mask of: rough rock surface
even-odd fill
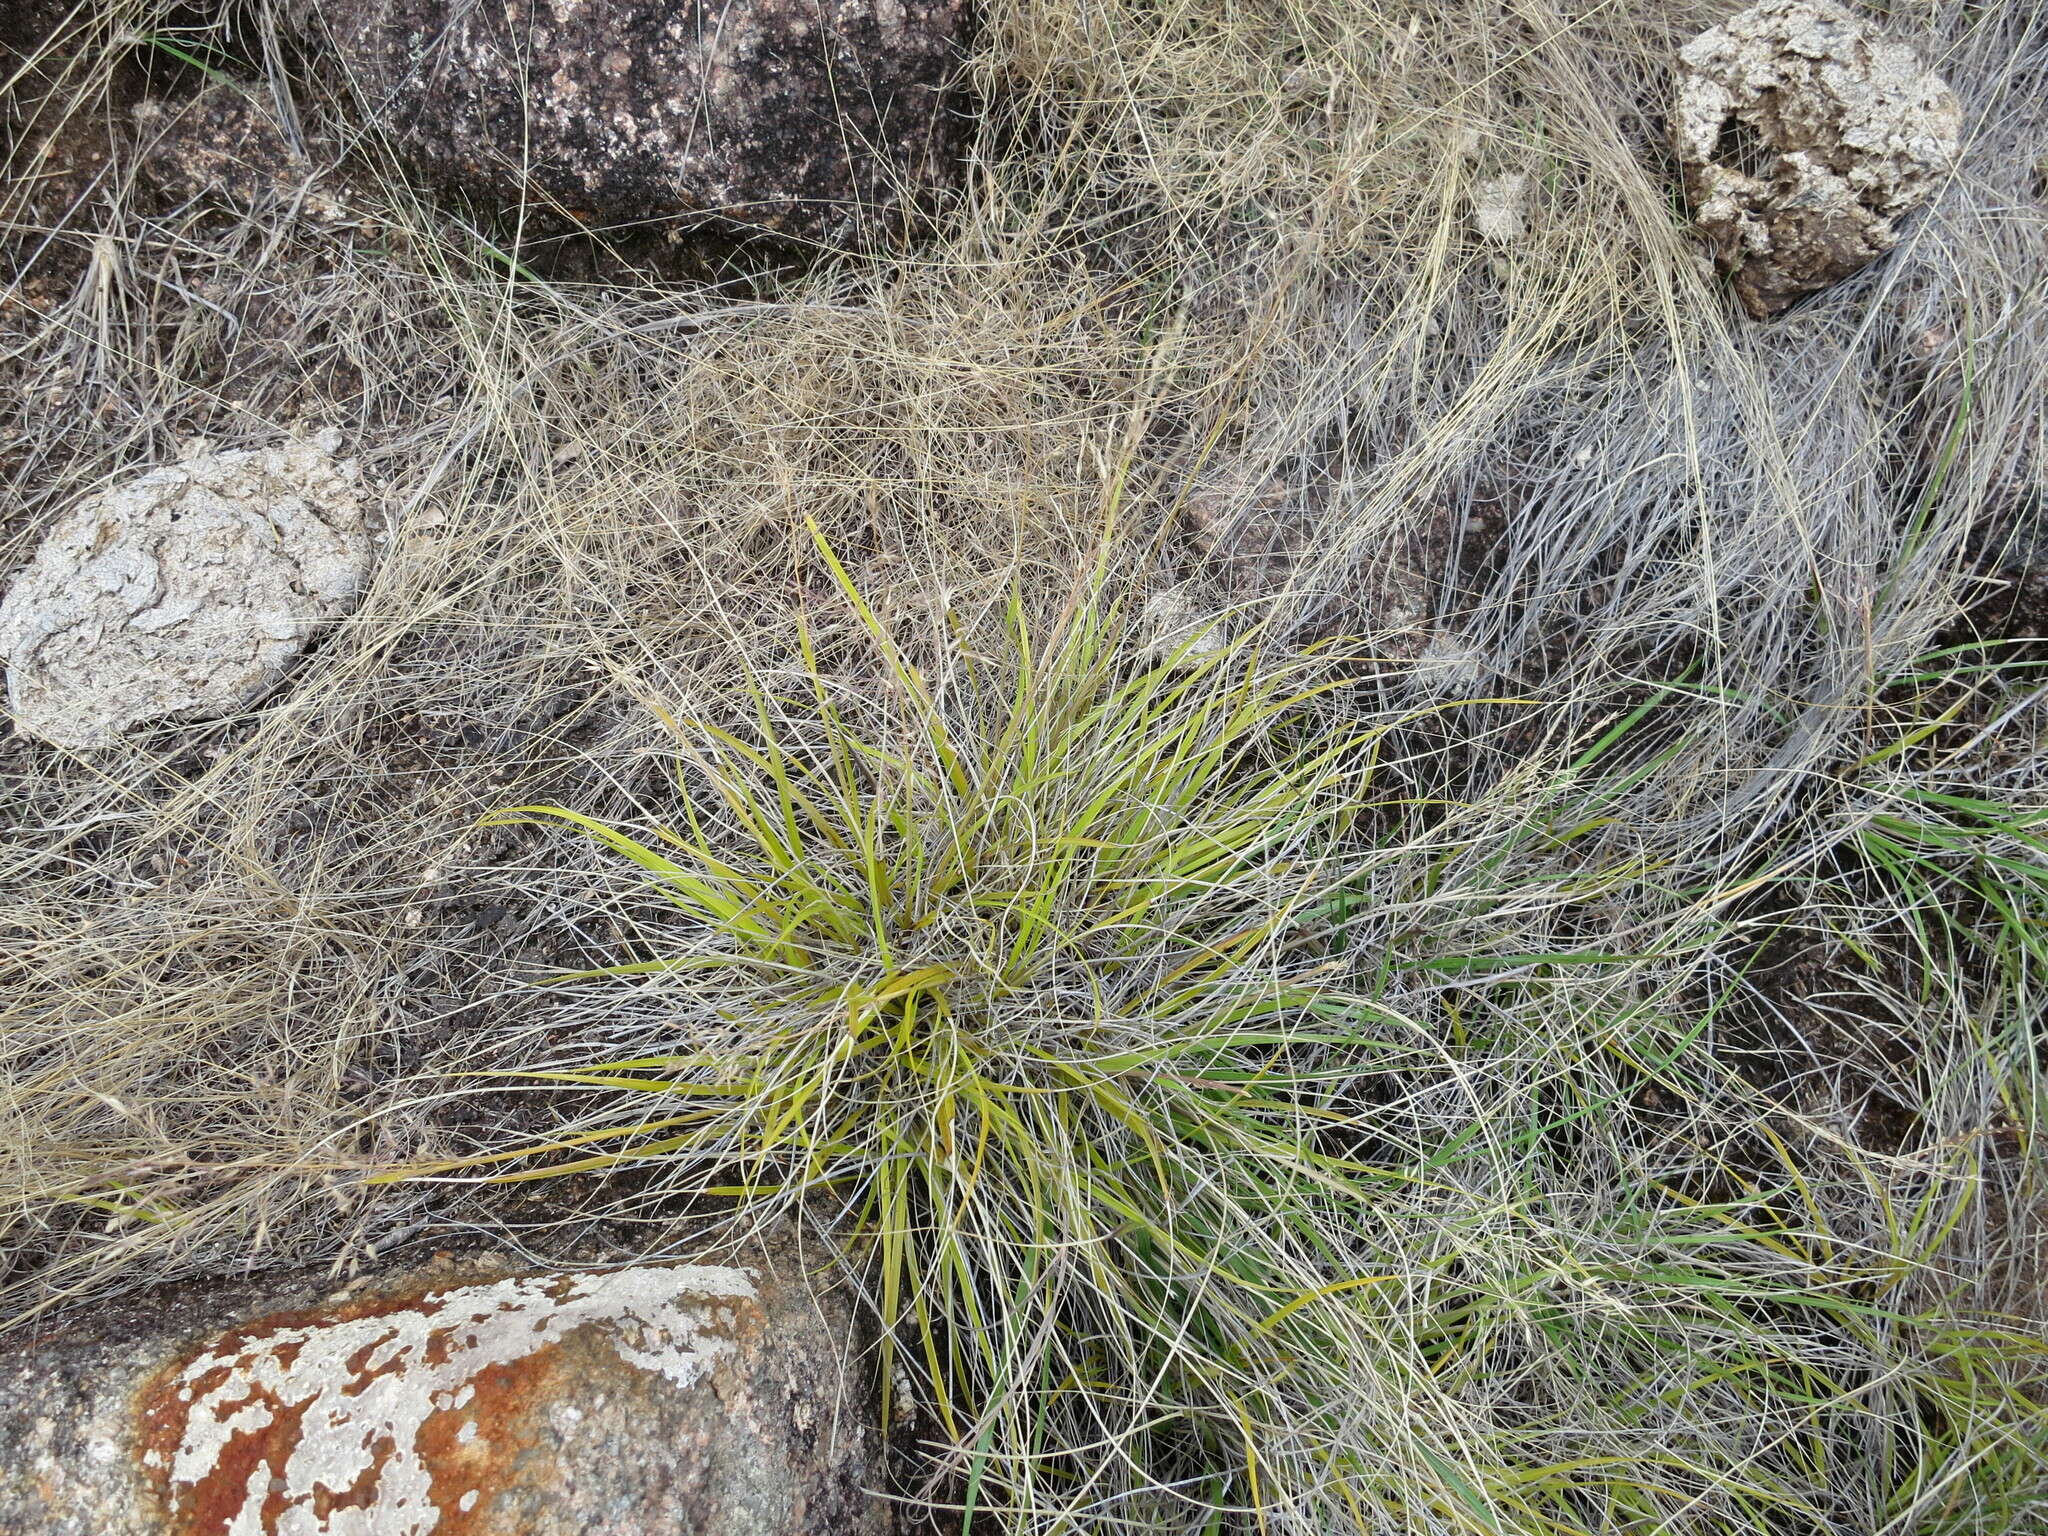
[[[57,522],[0,603],[0,660],[7,668],[7,703],[18,727],[65,747],[87,749],[111,745],[131,726],[150,720],[209,718],[235,712],[265,693],[321,625],[352,609],[371,569],[372,545],[355,464],[334,457],[340,439],[331,436],[258,450],[194,454],[177,464],[158,467],[84,501]]]
[[[1962,115],[1954,95],[1909,46],[1881,38],[1851,11],[1828,0],[1766,0],[1702,34],[1680,51],[1680,79],[1670,127],[1695,219],[1749,314],[1762,319],[1850,275],[1898,244],[1900,219],[1925,201],[1958,152]]]
[[[1509,172],[1478,183],[1472,194],[1472,214],[1475,230],[1488,244],[1509,247],[1526,238],[1530,220],[1530,201],[1534,189],[1532,178],[1526,172]]]
[[[885,245],[901,230],[904,210],[945,184],[957,167],[961,123],[947,108],[946,86],[959,64],[966,0],[604,0],[514,0],[480,5],[461,0],[299,0],[299,27],[332,50],[416,171],[433,184],[503,208],[526,202],[601,227],[701,213],[831,245]]]
[[[873,1404],[849,1385],[858,1368],[850,1313],[830,1296],[814,1297],[789,1256],[751,1249],[732,1263],[665,1264],[547,1273],[485,1255],[450,1258],[335,1292],[319,1273],[167,1288],[0,1345],[0,1529],[14,1536],[647,1536],[885,1536],[888,1506],[864,1490],[881,1475]]]

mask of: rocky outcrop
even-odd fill
[[[813,1296],[790,1256],[752,1249],[729,1261],[540,1272],[484,1254],[450,1257],[336,1292],[318,1273],[168,1289],[0,1345],[0,1526],[11,1536],[460,1536],[682,1536],[886,1536],[887,1506],[865,1491],[880,1478],[874,1405],[858,1386],[854,1323],[839,1301]]]
[[[734,0],[720,4],[658,0],[523,0],[477,5],[457,0],[346,0],[319,5],[300,3],[300,26],[360,89],[372,116],[423,180],[499,209],[527,205],[540,214],[611,228],[696,214],[829,245],[885,245],[901,233],[907,211],[925,201],[956,173],[961,124],[948,107],[947,84],[958,68],[966,0]]]
[[[1826,0],[1765,0],[1702,34],[1684,48],[1671,128],[1694,218],[1748,313],[1762,319],[1852,274],[1898,244],[1900,220],[1926,200],[1959,151],[1962,113],[1953,94],[1908,45],[1882,39],[1850,10]]]
[[[318,629],[353,608],[370,573],[373,547],[355,464],[335,457],[339,438],[255,450],[193,454],[88,498],[57,522],[0,603],[0,662],[6,666],[7,702],[17,727],[73,750],[107,747],[143,721],[215,718],[241,709],[271,689]]]

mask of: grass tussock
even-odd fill
[[[344,1267],[435,1223],[637,1223],[659,1249],[686,1194],[802,1216],[838,1237],[890,1340],[889,1387],[921,1495],[1015,1530],[2010,1533],[2042,1522],[2044,707],[2038,650],[1986,633],[1981,615],[2016,600],[2044,463],[2048,19],[2035,4],[1887,6],[1964,100],[1967,153],[1891,257],[1769,326],[1740,322],[1690,247],[1661,140],[1674,49],[1727,6],[1634,0],[1581,14],[1468,0],[1420,11],[1313,1],[984,7],[973,175],[931,238],[895,258],[682,281],[637,272],[634,230],[557,239],[422,204],[349,103],[266,32],[137,1],[80,12],[8,74],[0,574],[81,494],[200,435],[227,447],[338,425],[382,498],[387,536],[366,603],[243,719],[158,728],[99,758],[0,736],[0,1302],[11,1320],[161,1276],[312,1260]],[[314,184],[226,202],[167,173],[181,99],[230,86],[267,103]],[[584,1203],[510,1205],[505,1175]]]
[[[1877,1156],[1790,1102],[1720,1016],[1741,1008],[1741,982],[1708,979],[1741,941],[1727,890],[1675,892],[1649,863],[1596,853],[1615,791],[1669,760],[1636,750],[1668,698],[1644,704],[1525,785],[1518,828],[1465,824],[1375,786],[1392,715],[1364,730],[1329,705],[1354,657],[1324,657],[1319,683],[1243,644],[1119,667],[1106,616],[1083,605],[1043,643],[1012,614],[1009,646],[926,673],[848,584],[873,673],[837,689],[807,642],[787,684],[752,676],[745,734],[679,720],[675,808],[647,834],[544,805],[502,813],[565,822],[619,856],[678,912],[647,923],[653,954],[567,978],[587,1022],[556,1062],[513,1075],[526,1090],[571,1091],[548,1132],[399,1175],[531,1181],[639,1164],[638,1200],[741,1199],[759,1216],[793,1209],[837,1235],[882,1324],[884,1380],[939,1453],[926,1494],[1003,1528],[1497,1530],[2012,1528],[2042,1488],[2041,1341],[2018,1316],[1957,1328],[1949,1254],[1980,1210],[1992,1116],[2010,1131],[2038,1109],[2031,1069],[2045,821],[1961,797],[1889,803],[1841,829],[1811,887],[1786,870],[1813,850],[1773,847],[1741,894],[1804,887],[1799,912],[1840,921],[1851,864],[1896,906],[1854,950],[1917,958],[1897,979],[1928,998],[1960,975],[1994,982],[1917,1097],[1965,1102],[1984,1131],[1964,1143]],[[1634,914],[1625,951],[1562,947],[1600,910]]]
[[[1311,705],[1331,687],[1302,662],[1267,671],[1244,641],[1125,673],[1106,617],[1085,603],[1037,643],[1012,604],[1009,653],[930,678],[911,664],[849,586],[881,674],[858,692],[827,684],[807,637],[794,697],[755,677],[748,734],[683,727],[681,824],[648,843],[568,809],[528,806],[500,817],[566,820],[649,874],[683,915],[685,952],[607,967],[602,974],[684,979],[696,1049],[538,1075],[543,1082],[677,1101],[675,1111],[464,1160],[459,1167],[545,1159],[523,1179],[650,1159],[700,1194],[822,1195],[848,1212],[851,1235],[877,1257],[873,1281],[885,1330],[915,1335],[934,1414],[955,1435],[988,1403],[1004,1404],[991,1438],[1007,1448],[1061,1437],[1030,1425],[1087,1379],[1142,1358],[1141,1333],[1171,1297],[1118,1279],[1132,1246],[1183,1250],[1181,1181],[1199,1167],[1255,1169],[1295,1144],[1264,1127],[1273,1105],[1233,1061],[1288,1045],[1287,1019],[1314,1005],[1317,969],[1294,953],[1293,930],[1333,897],[1330,852],[1362,813],[1377,732],[1314,733]],[[1026,1455],[988,1451],[1006,1483],[1037,1484]],[[1198,1199],[1215,1222],[1241,1192],[1228,1181]],[[1069,1383],[1050,1394],[1022,1391],[1032,1381]]]

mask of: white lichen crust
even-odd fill
[[[1499,246],[1511,246],[1519,243],[1527,236],[1530,220],[1530,203],[1533,186],[1532,178],[1526,172],[1509,172],[1481,182],[1472,193],[1474,228],[1487,243]]]
[[[336,458],[337,437],[254,450],[194,454],[90,497],[57,522],[0,603],[0,661],[7,668],[7,702],[17,727],[64,747],[83,750],[113,746],[130,727],[149,721],[205,719],[231,714],[265,694],[319,628],[353,608],[371,572],[372,547],[356,465]]]
[[[1670,128],[1695,219],[1750,314],[1762,318],[1851,274],[1898,244],[1900,218],[1926,201],[1959,152],[1962,113],[1952,92],[1910,46],[1878,36],[1856,14],[1831,0],[1766,0],[1708,30],[1685,47]]]
[[[528,1276],[439,1290],[401,1307],[242,1330],[196,1353],[156,1389],[145,1422],[164,1433],[141,1457],[181,1528],[224,1524],[231,1536],[426,1536],[489,1498],[493,1460],[515,1452],[491,1442],[504,1434],[502,1396],[523,1399],[525,1383],[507,1372],[582,1331],[591,1331],[627,1366],[663,1378],[676,1390],[693,1389],[733,1349],[734,1308],[754,1302],[757,1291],[746,1272],[721,1266],[675,1265],[564,1277]]]

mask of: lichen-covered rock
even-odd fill
[[[1695,220],[1747,311],[1757,319],[1776,314],[1800,297],[1839,282],[1898,244],[1900,219],[1925,201],[1957,156],[1962,116],[1954,95],[1909,46],[1881,38],[1851,11],[1829,0],[1765,0],[1701,34],[1683,49],[1671,134]]]
[[[194,454],[88,498],[57,522],[0,603],[0,661],[7,669],[7,703],[18,727],[65,747],[88,749],[113,745],[127,728],[151,720],[212,718],[235,712],[271,688],[318,629],[353,608],[372,567],[372,544],[356,465],[335,457],[340,440],[333,436],[258,450]]]
[[[906,212],[954,176],[961,134],[945,88],[959,68],[966,0],[603,0],[498,0],[482,5],[456,0],[301,0],[299,25],[334,54],[415,172],[432,184],[500,208],[524,204],[602,227],[704,214],[806,240],[853,247],[887,244],[901,231]]]
[[[1487,179],[1476,186],[1472,194],[1472,219],[1477,232],[1489,245],[1510,246],[1520,243],[1528,233],[1533,180],[1526,172],[1510,172]]]
[[[0,1346],[0,1530],[19,1536],[676,1536],[886,1536],[887,1506],[866,1491],[880,1476],[874,1406],[857,1386],[856,1333],[846,1306],[803,1286],[801,1264],[753,1249],[732,1263],[652,1264],[564,1273],[522,1269],[486,1254],[451,1258],[335,1292],[318,1273],[167,1289]]]

